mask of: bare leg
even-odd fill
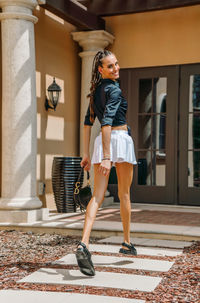
[[[87,207],[85,218],[85,221],[83,231],[82,240],[76,251],[76,257],[79,268],[82,273],[89,276],[93,276],[95,275],[95,271],[94,267],[89,250],[88,251],[89,239],[90,235],[94,221],[95,220],[97,211],[102,202],[103,201],[108,182],[108,176],[105,176],[98,171],[99,165],[101,164],[95,164],[94,167],[94,192],[92,197]]]
[[[94,190],[92,198],[89,203],[87,207],[85,218],[84,226],[83,230],[82,241],[88,248],[89,243],[89,239],[93,224],[96,217],[96,214],[98,209],[103,201],[105,192],[107,188],[109,176],[104,176],[98,172],[98,169],[100,164],[94,164]]]
[[[116,163],[116,168],[118,180],[118,194],[120,201],[120,213],[123,226],[124,238],[124,242],[126,243],[130,243],[130,230],[131,212],[130,191],[130,187],[132,182],[133,176],[133,165],[129,163],[125,162],[121,162],[123,163]]]

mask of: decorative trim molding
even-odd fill
[[[113,43],[115,37],[106,31],[102,30],[96,30],[94,31],[76,32],[72,32],[72,36],[74,41],[78,42],[79,44],[83,49],[83,51],[95,51],[99,49],[104,48],[108,45]]]
[[[37,6],[39,1],[35,0],[0,0],[0,8],[1,6],[4,10],[4,8],[10,6],[26,7],[32,10]]]
[[[0,20],[15,19],[22,19],[24,20],[33,22],[34,24],[37,23],[38,19],[37,17],[29,14],[19,13],[8,13],[4,12],[6,13],[0,13]]]

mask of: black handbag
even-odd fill
[[[83,187],[81,187],[81,182],[80,182],[82,174],[84,174],[84,170],[85,169],[81,168],[77,181],[75,184],[74,193],[74,202],[77,208],[78,207],[82,211],[86,210],[87,206],[89,202],[92,197],[92,193],[90,185],[90,175],[88,171],[87,172],[87,185]]]

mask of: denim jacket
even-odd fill
[[[110,79],[102,79],[100,83],[97,87],[94,94],[94,118],[97,117],[101,125],[101,127],[107,125],[114,126],[118,126],[126,124],[127,100],[122,96],[120,87],[118,82]],[[85,117],[84,125],[88,125],[92,126],[93,125],[90,121],[90,105],[88,108]]]

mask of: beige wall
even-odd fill
[[[51,176],[51,172],[53,157],[57,155],[62,156],[78,156],[79,138],[79,116],[80,78],[80,61],[78,55],[78,48],[76,44],[72,39],[71,32],[75,30],[73,26],[56,17],[45,10],[40,8],[35,10],[34,13],[39,19],[38,23],[35,26],[36,62],[37,99],[37,115],[38,131],[37,135],[38,139],[37,172],[37,180],[46,183],[46,194],[40,197],[44,205],[51,209],[55,207],[52,191]],[[44,107],[45,97],[47,87],[51,84],[53,80],[52,76],[56,76],[56,81],[62,88],[61,100],[57,107],[55,112],[52,110],[46,111]]]
[[[122,68],[154,66],[193,63],[200,62],[200,5],[189,7],[167,10],[118,16],[110,17],[105,18],[107,30],[115,36],[116,40],[111,50],[116,54]]]
[[[1,184],[2,168],[1,153],[2,147],[2,56],[1,39],[1,22],[0,24],[0,196],[1,194]]]

